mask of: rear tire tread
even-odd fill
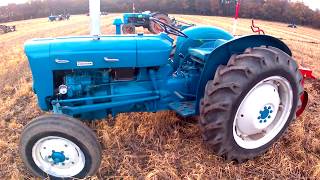
[[[247,83],[253,80],[257,74],[261,72],[277,66],[287,67],[295,79],[296,81],[298,92],[292,96],[297,96],[304,92],[300,82],[302,78],[295,61],[288,55],[283,52],[279,49],[273,47],[269,47],[261,46],[263,47],[247,48],[243,54],[236,55],[232,55],[227,65],[220,65],[216,72],[213,80],[208,82],[205,88],[205,92],[204,97],[201,101],[200,106],[200,128],[204,137],[205,143],[215,152],[219,155],[223,155],[228,160],[234,160],[240,162],[250,159],[260,154],[264,153],[266,149],[259,150],[259,152],[244,154],[239,153],[228,141],[230,141],[230,132],[227,131],[227,124],[228,119],[232,119],[231,114],[232,110],[232,106],[241,93],[246,87]],[[298,104],[294,107],[296,112],[300,103],[300,98],[298,98]],[[222,102],[227,105],[222,108],[218,102]]]

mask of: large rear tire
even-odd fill
[[[295,117],[297,110],[301,104],[300,97],[303,92],[303,88],[301,84],[302,78],[295,61],[288,55],[279,49],[272,47],[247,48],[244,53],[239,55],[233,55],[226,66],[221,65],[217,70],[213,80],[207,83],[204,97],[201,101],[200,108],[200,125],[204,140],[209,147],[219,155],[224,157],[228,160],[233,160],[241,162],[251,159],[265,152],[283,133]]]
[[[167,24],[171,25],[172,23],[172,22],[168,15],[167,14],[159,13],[154,13],[153,15],[152,13],[152,17],[157,19]],[[150,21],[148,30],[152,33],[154,34],[158,34],[164,31],[161,26],[153,21]]]
[[[99,167],[101,162],[101,146],[92,130],[79,121],[73,118],[61,115],[46,115],[35,119],[25,127],[21,135],[20,142],[20,151],[22,159],[26,166],[33,174],[42,178],[50,177],[52,179],[79,178],[84,178],[95,174]]]

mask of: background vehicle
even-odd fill
[[[10,26],[4,25],[0,25],[0,32],[5,33],[12,32],[16,31],[16,26]]]
[[[55,21],[69,20],[70,18],[70,14],[66,13],[68,14],[53,15],[51,15],[48,17],[49,21],[52,21],[50,22]]]
[[[157,23],[153,23],[155,22],[149,19],[151,18],[155,18],[165,23],[175,27],[182,30],[183,29],[194,26],[195,25],[175,20],[174,18],[170,18],[167,14],[156,12],[151,13],[150,11],[144,11],[146,12],[138,13],[127,13],[123,14],[123,19],[122,32],[125,34],[134,34],[135,32],[135,28],[138,27],[142,27],[148,29],[151,33],[156,34],[157,34],[164,31],[163,30]]]

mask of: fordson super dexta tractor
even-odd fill
[[[251,35],[236,38],[224,30],[211,26],[193,26],[182,31],[155,18],[150,19],[166,32],[155,35],[119,35],[101,36],[99,28],[100,4],[99,0],[90,0],[92,26],[92,34],[88,36],[36,39],[26,42],[25,50],[32,71],[33,81],[33,89],[37,96],[39,105],[42,110],[52,112],[52,114],[38,117],[26,126],[22,132],[20,144],[21,156],[26,166],[36,175],[42,177],[67,178],[72,177],[81,178],[95,174],[101,162],[101,147],[93,131],[83,124],[80,120],[91,120],[103,118],[109,115],[115,116],[119,113],[128,112],[153,112],[171,110],[184,117],[199,116],[199,124],[204,141],[213,151],[229,160],[240,162],[253,158],[263,153],[282,135],[289,125],[303,110],[307,100],[303,88],[303,76],[289,48],[279,39],[266,35]],[[178,36],[174,43],[172,36]],[[170,57],[172,50],[175,54]]]

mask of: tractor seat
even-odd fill
[[[226,40],[218,39],[216,40],[215,40],[205,43],[199,47],[197,48],[189,48],[188,52],[189,52],[191,59],[198,62],[202,64],[204,64],[204,63],[209,55],[213,52],[212,51],[216,49],[217,47],[226,42]]]
[[[192,59],[202,64],[204,63],[207,57],[214,49],[215,48],[191,48],[188,50],[191,58]]]

